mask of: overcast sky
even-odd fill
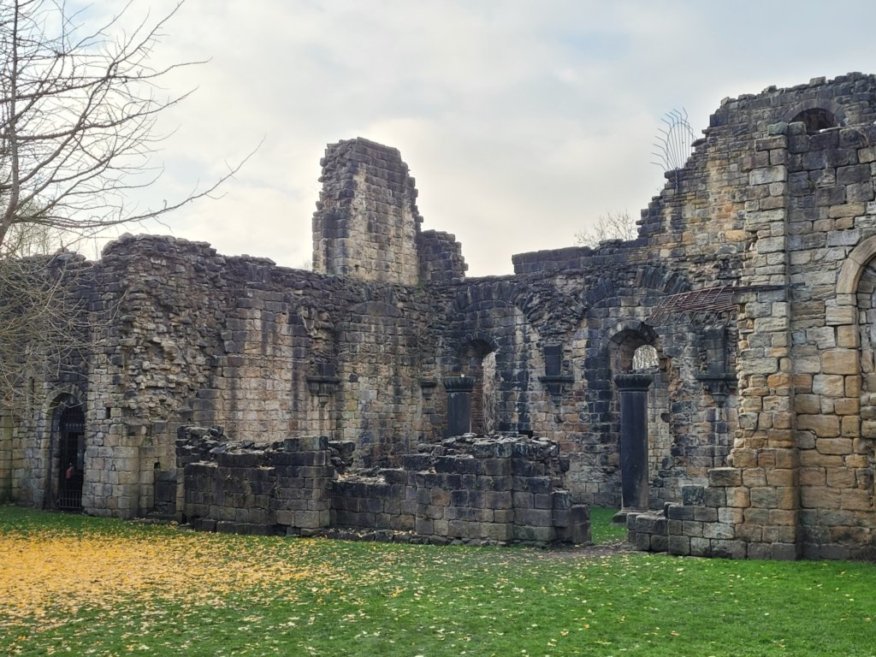
[[[202,202],[147,230],[211,243],[221,253],[265,256],[284,266],[299,267],[311,259],[311,217],[319,192],[320,159],[327,143],[359,136],[397,147],[416,178],[424,229],[451,231],[461,242],[471,276],[511,273],[512,253],[569,246],[578,232],[606,213],[626,210],[636,217],[662,185],[663,177],[651,154],[661,117],[671,109],[685,107],[697,136],[724,97],[759,92],[769,85],[789,86],[852,71],[876,73],[876,3],[833,1],[640,2],[425,0],[323,2],[314,0],[188,0],[168,27],[157,57],[166,60],[211,59],[167,81],[171,92],[198,86],[195,95],[162,118],[161,129],[173,131],[160,155],[166,171],[155,192],[168,200],[215,176],[263,140],[263,144],[217,200]],[[158,15],[173,5],[166,0],[135,0],[133,11]],[[100,0],[100,11],[123,5],[115,0]]]

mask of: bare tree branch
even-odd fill
[[[231,166],[215,181],[158,207],[132,208],[126,202],[130,192],[154,184],[156,175],[146,167],[147,159],[165,136],[155,134],[155,120],[165,111],[184,100],[192,91],[166,97],[158,85],[171,72],[203,62],[180,62],[155,68],[149,61],[167,25],[180,8],[181,2],[159,20],[142,19],[127,34],[120,30],[121,19],[131,7],[130,3],[103,25],[86,32],[75,16],[67,16],[64,4],[48,0],[13,0],[0,5],[0,248],[13,225],[32,222],[70,232],[85,231],[158,217],[211,194],[238,171],[247,158]]]
[[[594,248],[607,241],[614,240],[622,240],[626,241],[636,239],[639,234],[635,220],[630,217],[629,212],[625,210],[621,212],[610,212],[599,216],[595,224],[587,229],[575,234],[575,240],[578,245]]]
[[[31,383],[80,376],[95,314],[87,312],[80,292],[87,283],[92,267],[83,257],[64,250],[78,241],[89,239],[107,227],[159,218],[196,200],[211,195],[242,166],[252,154],[229,166],[221,176],[157,207],[138,208],[129,204],[131,192],[152,186],[163,172],[148,165],[149,158],[168,136],[156,133],[156,119],[193,93],[167,94],[160,85],[174,71],[203,63],[198,61],[153,65],[153,55],[182,1],[156,20],[147,16],[126,30],[122,28],[133,6],[130,2],[101,25],[87,28],[82,14],[69,12],[64,0],[3,0],[0,4],[0,406],[13,409],[27,393]]]

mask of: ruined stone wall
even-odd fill
[[[231,533],[262,534],[313,532],[330,524],[330,491],[335,471],[331,464],[327,438],[301,438],[287,439],[268,448],[260,448],[210,441],[214,446],[205,453],[201,446],[203,435],[199,429],[183,428],[177,446],[183,481],[183,510],[186,520],[196,529]]]
[[[95,321],[94,350],[64,391],[57,380],[35,380],[32,406],[0,434],[0,491],[34,504],[51,479],[52,417],[62,395],[87,401],[86,510],[127,516],[153,508],[155,484],[173,476],[176,427],[185,424],[221,425],[233,436],[263,445],[306,434],[355,443],[355,465],[397,471],[405,455],[441,441],[451,426],[478,433],[533,432],[555,441],[570,461],[565,483],[574,502],[620,504],[620,412],[614,376],[631,370],[636,348],[653,346],[658,358],[649,399],[649,505],[670,514],[631,520],[631,529],[649,549],[736,556],[855,556],[871,554],[874,544],[873,484],[876,382],[876,266],[876,153],[876,77],[855,74],[723,101],[684,168],[667,174],[667,185],[642,214],[637,240],[514,255],[515,276],[467,279],[459,245],[450,234],[421,230],[414,185],[398,151],[359,139],[329,146],[323,165],[324,189],[314,219],[315,273],[283,269],[256,258],[224,258],[205,245],[164,238],[122,238],[94,265],[88,313]],[[409,526],[412,500],[391,487],[428,485],[407,473],[390,482],[356,482],[370,493],[338,499],[383,499],[387,525]],[[451,485],[438,477],[427,480],[437,491]],[[465,507],[473,518],[487,507]]]
[[[329,145],[322,161],[323,171],[321,179],[323,188],[313,220],[314,271],[331,275],[346,276],[366,281],[416,286],[419,276],[417,241],[421,219],[416,204],[417,191],[398,150],[359,138]]]
[[[172,468],[176,428],[188,423],[224,427],[231,434],[264,443],[300,434],[318,434],[356,442],[363,465],[383,463],[394,454],[416,444],[422,431],[420,349],[430,341],[421,337],[427,318],[432,319],[430,296],[415,288],[395,288],[277,267],[265,259],[220,257],[208,245],[167,238],[127,237],[110,246],[96,269],[107,321],[101,324],[89,379],[95,391],[88,406],[89,443],[85,497],[87,508],[126,515],[149,510],[155,477]]]
[[[744,228],[748,243],[740,283],[751,287],[740,297],[738,370],[740,398],[738,428],[728,467],[710,471],[708,488],[692,489],[686,504],[668,507],[666,523],[653,518],[634,519],[631,535],[644,546],[684,554],[785,558],[805,557],[871,557],[874,553],[873,443],[861,418],[869,418],[867,376],[872,369],[869,331],[872,283],[866,271],[874,254],[872,141],[876,79],[852,73],[827,83],[822,79],[787,90],[768,89],[761,97],[744,97],[724,103],[716,118],[745,124],[752,143],[745,148],[744,171],[749,183],[740,193],[745,200]]]
[[[492,355],[495,368],[492,398],[497,430],[533,431],[558,442],[573,462],[566,480],[577,500],[611,506],[620,504],[620,484],[618,443],[619,417],[613,376],[632,367],[632,353],[638,345],[654,344],[659,352],[661,365],[651,397],[655,400],[652,427],[652,505],[657,508],[667,501],[679,501],[683,485],[706,482],[708,468],[724,464],[732,436],[731,416],[735,401],[721,399],[721,410],[698,378],[711,364],[711,356],[698,334],[704,330],[704,323],[673,316],[651,321],[650,315],[664,298],[688,289],[685,278],[664,268],[630,263],[634,258],[619,258],[617,247],[612,247],[613,258],[601,258],[592,266],[558,274],[551,271],[514,277],[471,279],[457,291],[445,325],[430,328],[442,334],[442,368],[459,371],[477,380],[472,396],[483,394],[476,384],[482,372],[473,366]],[[722,344],[721,365],[733,372],[732,334]],[[466,345],[480,346],[475,358],[466,355]],[[728,317],[712,316],[710,322],[729,323]]]
[[[405,540],[436,542],[461,541],[483,543],[588,543],[590,539],[588,508],[573,504],[568,491],[561,489],[565,461],[560,458],[557,445],[546,441],[506,438],[495,440],[448,440],[424,453],[403,456],[401,468],[372,470],[363,474],[353,471],[337,477],[326,438],[289,439],[269,446],[241,445],[224,441],[218,433],[199,428],[184,428],[176,445],[184,491],[182,506],[185,517],[195,529],[258,534],[325,534],[352,537],[363,531],[375,537],[385,531],[405,533]]]
[[[462,255],[461,244],[457,242],[454,235],[444,232],[430,230],[419,232],[417,246],[420,267],[419,276],[420,285],[436,285],[460,283],[464,280],[467,268]]]

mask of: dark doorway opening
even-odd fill
[[[59,422],[58,432],[59,466],[59,478],[57,508],[65,511],[80,512],[82,508],[82,497],[84,474],[84,415],[81,407],[68,407],[62,412]]]

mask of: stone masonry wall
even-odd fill
[[[54,505],[58,495],[59,481],[66,464],[61,464],[56,438],[59,416],[67,406],[87,406],[88,384],[86,373],[90,335],[89,313],[96,307],[94,276],[94,264],[77,254],[61,252],[50,256],[36,256],[18,265],[19,275],[32,275],[35,279],[31,285],[38,290],[54,290],[51,295],[55,315],[46,319],[38,315],[33,316],[34,325],[29,329],[39,333],[35,344],[25,344],[17,340],[15,344],[2,346],[5,355],[4,372],[12,393],[0,406],[0,499],[40,507]],[[22,364],[22,369],[16,373],[9,365],[16,360]],[[20,300],[3,300],[13,306]]]
[[[315,433],[357,441],[363,461],[376,462],[419,435],[419,375],[415,326],[421,325],[429,307],[414,289],[371,286],[357,281],[280,268],[263,259],[222,257],[206,245],[156,237],[125,237],[107,248],[95,271],[108,320],[100,321],[89,381],[94,391],[88,407],[89,442],[84,497],[87,510],[131,515],[151,508],[155,476],[172,468],[176,428],[191,423],[225,427],[227,433],[267,442],[288,434]]]
[[[356,466],[383,469],[385,479],[347,482],[374,491],[404,485],[406,493],[337,498],[400,501],[408,512],[335,507],[336,512],[388,514],[387,525],[410,526],[411,489],[460,490],[441,478],[462,472],[409,473],[403,461],[421,445],[435,446],[448,434],[450,414],[470,409],[454,426],[480,433],[535,433],[556,442],[570,464],[563,480],[574,503],[620,504],[619,404],[614,377],[634,368],[636,349],[649,346],[657,355],[648,416],[650,511],[634,509],[631,530],[650,548],[687,553],[776,558],[869,556],[876,550],[874,486],[876,391],[876,76],[853,74],[722,101],[683,169],[667,173],[667,184],[642,213],[637,240],[514,256],[515,276],[466,279],[460,247],[449,234],[421,230],[414,184],[397,150],[360,139],[330,145],[323,163],[323,192],[313,222],[316,273],[285,269],[256,258],[224,258],[205,244],[155,237],[123,238],[106,248],[102,261],[87,264],[90,284],[74,289],[94,330],[91,350],[64,381],[35,376],[29,404],[20,414],[3,412],[0,434],[0,491],[31,505],[50,501],[57,410],[72,399],[86,405],[86,442],[83,502],[87,512],[128,516],[162,507],[175,469],[177,427],[192,424],[224,427],[228,434],[264,447],[291,436],[318,435],[354,443]],[[504,510],[461,496],[446,508],[468,517]],[[431,520],[474,522],[442,515]]]
[[[335,472],[331,464],[327,438],[292,438],[273,445],[269,449],[223,443],[217,444],[206,453],[201,449],[202,433],[197,429],[183,428],[177,446],[184,483],[183,509],[186,519],[194,527],[201,530],[253,534],[296,533],[311,532],[330,524],[330,489]]]
[[[417,247],[420,265],[419,280],[421,284],[442,284],[461,283],[464,279],[467,266],[462,255],[461,244],[457,242],[454,235],[444,232],[430,230],[419,232]]]
[[[306,438],[290,439],[265,447],[225,443],[217,433],[198,428],[183,428],[176,448],[184,487],[183,506],[185,517],[196,529],[245,533],[309,534],[331,529],[337,532],[354,530],[408,532],[408,540],[443,542],[454,540],[484,543],[522,542],[543,544],[555,542],[589,543],[589,515],[586,507],[572,504],[569,492],[561,488],[563,463],[556,445],[547,441],[519,439],[478,440],[450,439],[428,452],[404,457],[402,469],[381,469],[375,474],[348,473],[337,478],[327,439]]]
[[[417,241],[421,220],[416,204],[417,191],[398,150],[359,138],[330,145],[322,161],[323,173],[321,179],[323,188],[313,220],[314,271],[325,274],[347,276],[366,281],[416,286],[419,276]]]
[[[333,525],[366,529],[382,528],[414,532],[417,537],[434,542],[456,540],[492,543],[525,542],[542,544],[556,542],[589,543],[589,516],[586,507],[572,504],[570,493],[561,488],[566,463],[559,456],[558,446],[550,442],[517,438],[493,439],[457,439],[447,440],[425,453],[405,456],[402,468],[379,471],[376,477],[349,476],[336,481],[333,498]]]
[[[872,142],[876,79],[852,73],[829,82],[822,79],[787,90],[767,89],[761,97],[745,97],[724,103],[712,125],[720,126],[731,121],[746,125],[749,142],[738,147],[748,184],[738,196],[745,201],[744,224],[748,245],[740,282],[748,288],[737,297],[740,303],[738,371],[740,395],[737,436],[727,467],[710,471],[708,487],[691,490],[685,504],[667,506],[664,516],[639,516],[630,520],[631,538],[647,549],[712,556],[795,558],[799,556],[836,558],[873,557],[876,551],[874,532],[873,444],[861,421],[870,415],[867,376],[873,369],[870,332],[873,284],[868,265],[876,254]]]

